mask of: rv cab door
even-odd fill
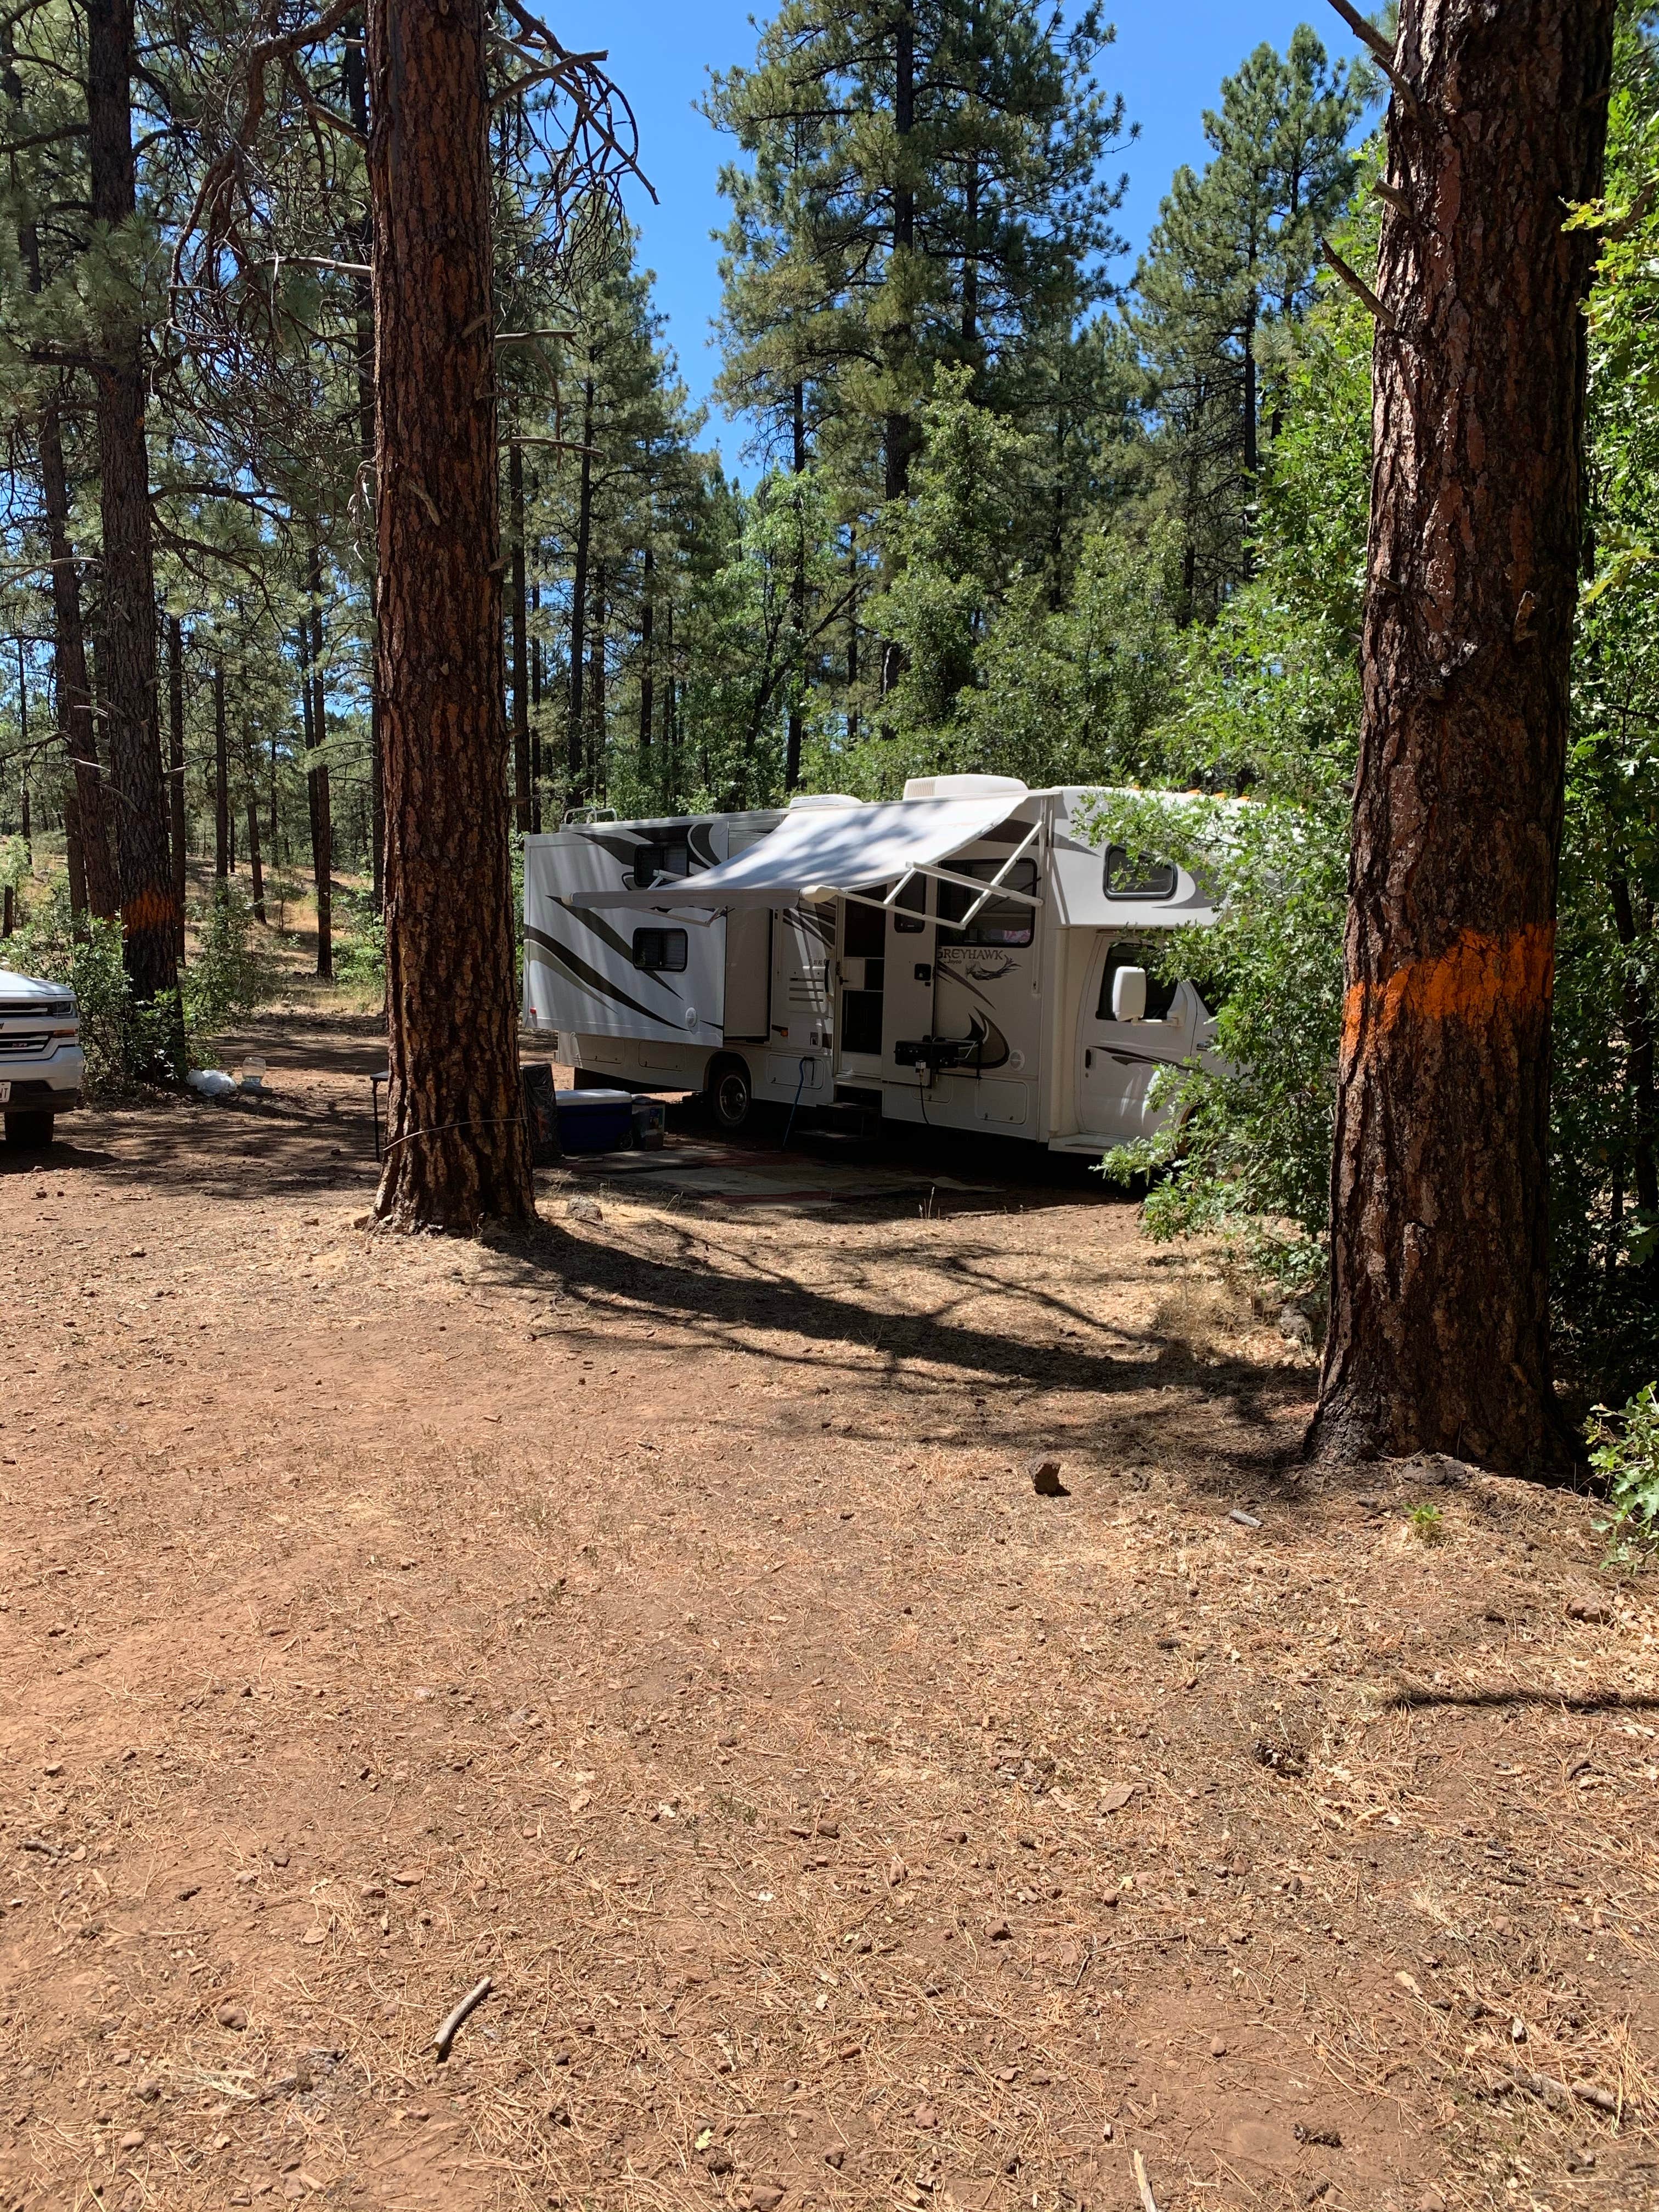
[[[1112,1017],[1113,986],[1118,969],[1145,965],[1150,948],[1122,939],[1101,938],[1086,978],[1081,1003],[1077,1058],[1078,1111],[1080,1132],[1120,1143],[1154,1133],[1165,1114],[1150,1103],[1149,1092],[1158,1067],[1188,1057],[1194,1049],[1195,1031],[1205,1012],[1192,984],[1160,985],[1155,976],[1148,976],[1146,1018],[1121,1022]]]

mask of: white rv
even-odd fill
[[[1158,1126],[1148,1088],[1159,1066],[1212,1054],[1215,1024],[1193,984],[1161,985],[1149,976],[1144,951],[1158,933],[1215,919],[1206,891],[1175,864],[1138,865],[1118,846],[1103,852],[1073,830],[1085,789],[1030,790],[1012,779],[976,775],[913,779],[901,801],[870,804],[834,796],[795,799],[787,810],[653,821],[576,820],[525,844],[525,1019],[579,1069],[579,1082],[707,1093],[721,1127],[742,1128],[756,1100],[816,1108],[842,1101],[877,1109],[886,1120],[1021,1137],[1060,1151],[1092,1152]]]

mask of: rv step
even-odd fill
[[[810,1126],[799,1131],[799,1141],[819,1146],[842,1148],[871,1144],[879,1136],[883,1120],[878,1107],[847,1100],[838,1100],[817,1111]]]

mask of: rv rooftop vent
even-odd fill
[[[864,803],[849,795],[836,793],[797,794],[787,801],[788,811],[854,806]]]
[[[904,799],[964,799],[1027,796],[1028,787],[1021,780],[990,775],[957,774],[908,779],[903,790]]]

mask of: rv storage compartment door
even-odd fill
[[[728,1041],[757,1041],[768,1036],[771,975],[773,914],[769,908],[736,910],[726,918],[724,1037]]]

